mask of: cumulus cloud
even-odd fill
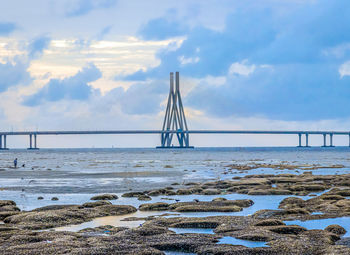
[[[96,9],[102,9],[109,8],[116,4],[117,0],[74,0],[76,1],[71,1],[65,13],[67,17],[73,17],[85,15],[92,11]]]
[[[139,35],[143,38],[141,39],[150,40],[162,40],[167,39],[173,37],[181,36],[185,34],[190,30],[184,25],[176,21],[172,21],[166,18],[156,18],[158,19],[153,19],[148,22],[140,28],[139,33]]]
[[[265,8],[248,5],[239,8],[227,18],[225,29],[220,31],[209,29],[202,26],[198,26],[191,29],[185,34],[186,38],[179,48],[172,50],[161,50],[157,54],[160,63],[157,67],[146,70],[140,70],[126,77],[125,80],[135,80],[156,79],[162,76],[170,70],[179,70],[182,75],[201,79],[209,75],[216,77],[227,76],[227,82],[221,86],[216,86],[209,83],[203,82],[193,89],[186,99],[187,105],[212,115],[224,117],[231,116],[262,116],[269,118],[287,120],[321,119],[328,118],[342,118],[350,115],[345,109],[350,108],[350,89],[347,68],[347,62],[350,56],[349,48],[342,46],[350,44],[350,33],[345,32],[350,30],[350,9],[346,0],[332,1],[318,0],[320,1],[306,1],[295,8],[282,8],[273,2],[266,2]],[[156,38],[157,30],[151,30],[148,35],[152,38]],[[144,30],[140,37],[147,38],[147,30]],[[342,54],[332,54],[339,51],[342,47]],[[177,24],[172,24],[175,31]],[[159,36],[163,35],[160,29]]]
[[[0,93],[5,91],[10,87],[22,84],[28,84],[31,80],[30,74],[27,72],[28,64],[18,58],[15,58],[13,62],[9,61],[5,63],[0,63]]]
[[[47,36],[40,36],[31,41],[28,47],[28,55],[30,59],[32,59],[40,57],[45,49],[47,49],[51,41],[51,38]]]
[[[7,36],[13,32],[17,27],[15,23],[7,22],[0,22],[0,36]]]
[[[100,78],[102,75],[99,69],[93,64],[89,64],[76,74],[70,77],[62,79],[52,79],[42,88],[34,94],[24,98],[23,104],[27,106],[36,106],[45,102],[55,102],[63,99],[76,100],[87,100],[94,90],[89,83],[95,81]]]
[[[137,115],[142,115],[153,114],[157,113],[162,109],[161,104],[166,97],[167,92],[168,94],[169,87],[168,83],[164,81],[157,80],[152,82],[138,83],[134,84],[125,90],[119,87],[114,89],[109,92],[104,96],[104,100],[109,101],[112,97],[113,103],[119,105],[122,112],[126,114]]]

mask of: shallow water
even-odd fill
[[[214,234],[214,233],[213,229],[207,228],[169,228],[169,230],[173,231],[177,234],[190,233],[207,234]]]
[[[15,201],[22,210],[30,210],[47,205],[60,204],[81,204],[89,201],[92,196],[102,193],[113,193],[118,194],[119,200],[110,201],[114,204],[121,204],[132,205],[136,207],[143,203],[165,202],[172,203],[176,200],[162,200],[163,196],[153,197],[150,202],[140,201],[135,198],[121,198],[122,193],[131,191],[143,191],[168,186],[174,182],[182,184],[189,182],[201,182],[210,180],[229,179],[235,176],[244,176],[250,174],[276,174],[285,173],[300,174],[308,170],[299,169],[293,170],[280,170],[263,168],[246,171],[229,170],[228,165],[233,164],[268,163],[276,164],[280,163],[300,165],[304,164],[328,166],[339,164],[346,166],[341,169],[327,168],[312,170],[313,174],[339,174],[350,173],[350,148],[346,147],[326,148],[291,148],[197,148],[189,150],[123,149],[44,149],[37,151],[18,150],[0,151],[0,187],[6,190],[0,190],[0,200],[7,199]],[[195,199],[202,201],[209,201],[217,197],[224,197],[228,199],[250,199],[254,200],[254,205],[240,212],[230,213],[183,213],[166,217],[203,217],[217,215],[249,215],[261,209],[277,209],[280,201],[289,196],[250,196],[242,194],[231,194],[216,196],[191,195],[187,196],[171,196],[167,198],[191,201]],[[105,217],[70,228],[75,231],[85,227],[94,227],[106,224],[117,226],[137,226],[143,222],[124,222],[120,220],[134,215],[130,214],[125,216]],[[17,169],[10,168],[12,161],[16,156],[19,160],[19,165],[25,163],[25,167]],[[53,196],[59,197],[59,201],[50,201]],[[315,227],[321,228],[323,222],[318,222]],[[44,200],[37,200],[37,196],[43,196]],[[160,212],[149,212],[154,215]],[[302,199],[307,199],[311,196],[306,196]],[[344,222],[349,225],[348,221]]]
[[[147,212],[137,211],[137,212],[130,214],[126,215],[114,216],[109,216],[96,218],[91,221],[82,223],[82,224],[71,225],[62,227],[55,228],[56,231],[69,231],[76,232],[86,228],[92,228],[107,225],[109,225],[117,227],[127,227],[132,228],[137,227],[144,223],[144,220],[130,221],[124,221],[125,218],[130,217],[146,217],[150,216],[159,215],[163,213]]]
[[[286,221],[284,222],[288,225],[298,225],[306,228],[310,230],[311,229],[323,229],[330,225],[335,224],[339,225],[346,229],[347,233],[342,237],[350,237],[350,217],[340,217],[338,218],[320,219],[314,220],[302,221],[298,220],[290,221]]]
[[[241,245],[252,248],[255,247],[265,247],[269,246],[265,243],[267,242],[252,241],[239,239],[232,237],[228,236],[224,236],[224,237],[220,239],[218,243],[221,244],[228,244],[237,245]]]

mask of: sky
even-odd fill
[[[17,0],[7,1],[1,0],[0,21],[0,131],[45,130],[90,130],[161,129],[169,90],[169,73],[179,71],[182,96],[189,129],[290,130],[350,130],[350,2],[346,0],[245,0],[173,0]],[[159,135],[140,136],[105,136],[39,137],[38,147],[153,147],[159,144]],[[297,136],[193,135],[190,139],[194,146],[297,146]],[[8,147],[28,147],[28,137],[8,137]],[[348,145],[348,137],[335,137],[335,145]],[[311,145],[322,145],[322,137],[311,137]]]

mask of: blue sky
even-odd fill
[[[346,0],[327,1],[323,0],[261,0],[257,1],[211,0],[148,1],[134,0],[42,0],[26,1],[15,0],[3,3],[0,12],[0,122],[2,130],[107,129],[160,129],[168,91],[168,76],[170,71],[180,71],[183,96],[189,127],[195,129],[280,129],[349,130],[350,112],[350,3]],[[78,137],[76,142],[66,138],[56,146],[98,147],[123,146],[152,146],[158,144],[158,137],[145,137],[138,139],[131,137],[115,139],[93,137],[89,140]],[[195,145],[257,145],[294,145],[297,139],[274,137],[209,137],[205,140],[193,137]],[[43,146],[50,146],[50,141],[42,141]]]

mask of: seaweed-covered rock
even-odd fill
[[[4,220],[5,223],[12,224],[20,227],[26,229],[41,229],[50,228],[72,224],[76,224],[91,220],[92,219],[98,217],[119,215],[131,213],[137,211],[133,206],[121,205],[104,205],[93,207],[74,206],[70,205],[62,208],[63,209],[49,209],[41,210],[39,209],[28,212],[23,212],[19,214],[7,217]]]
[[[265,219],[267,220],[262,220],[257,222],[255,225],[256,226],[276,226],[285,225],[285,223],[283,221],[275,219]]]
[[[270,231],[281,234],[294,234],[296,235],[302,232],[307,231],[307,229],[303,227],[296,225],[287,225],[285,226],[274,226],[268,229],[270,230]]]
[[[169,208],[169,204],[162,202],[158,202],[156,203],[152,203],[142,204],[139,206],[139,210],[142,211],[159,211],[168,210]]]
[[[221,194],[221,191],[217,189],[205,189],[201,191],[201,194],[206,195],[216,195]]]
[[[94,196],[91,198],[89,199],[94,200],[114,200],[118,199],[118,196],[114,194],[101,194],[103,195],[98,195]]]
[[[333,233],[337,235],[343,235],[347,232],[342,226],[335,224],[331,225],[330,225],[325,228],[326,231]]]
[[[128,192],[123,194],[122,193],[122,197],[138,197],[146,194],[143,193],[145,192]]]

